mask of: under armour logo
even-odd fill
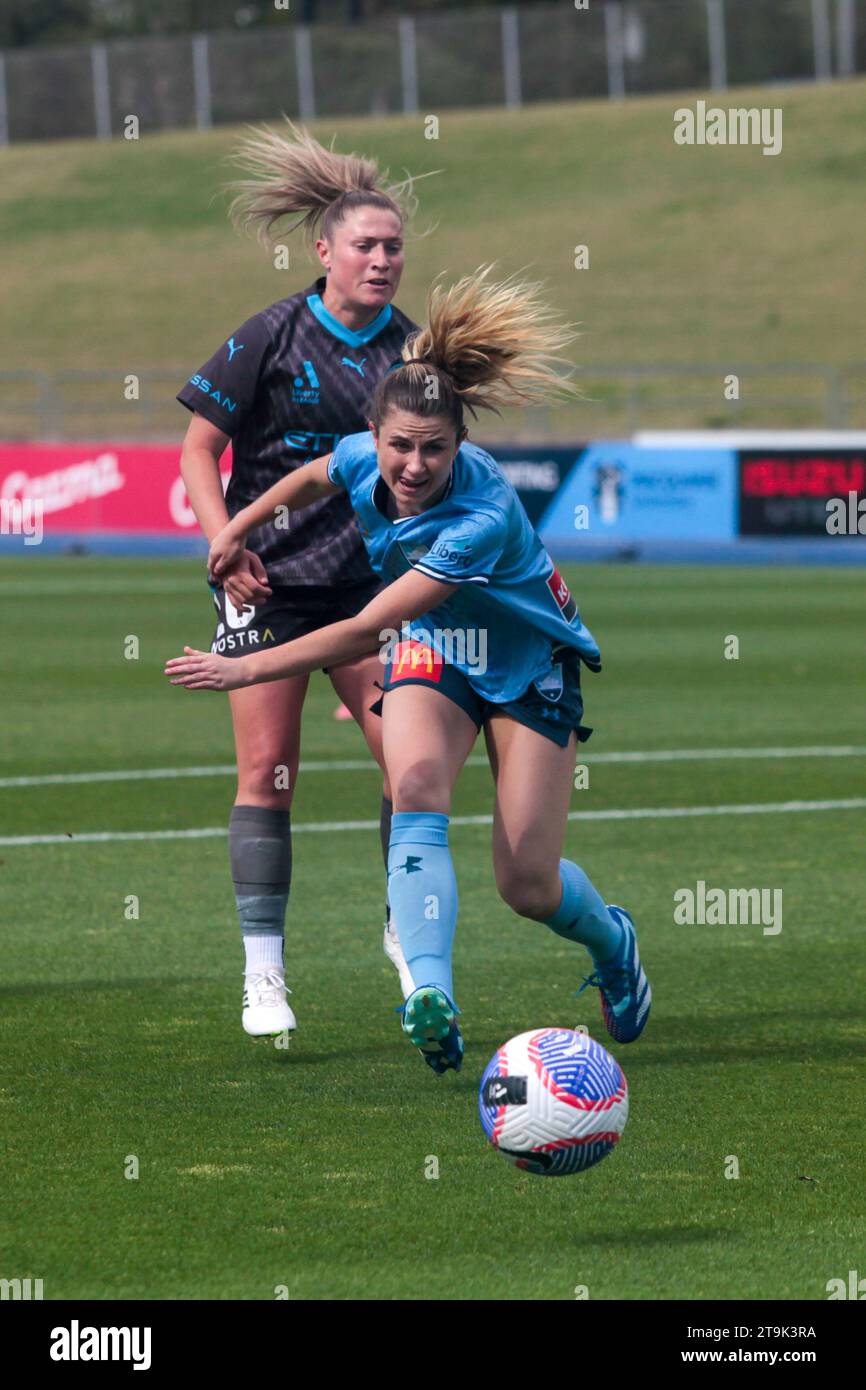
[[[421,871],[422,857],[409,855],[404,863],[396,866],[388,872],[388,877],[397,872],[404,869],[407,874]]]
[[[242,344],[235,346],[233,336],[228,340],[227,345],[229,352],[229,362],[231,362],[235,353],[243,349],[245,345]]]
[[[344,356],[341,360],[341,363],[357,371],[362,378],[365,377],[364,366],[367,360],[366,358],[359,364]]]

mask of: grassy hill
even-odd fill
[[[409,313],[420,315],[426,285],[440,270],[458,276],[493,258],[508,272],[525,266],[548,281],[555,302],[584,328],[577,350],[589,402],[547,420],[515,418],[481,432],[588,434],[626,428],[629,418],[608,370],[620,364],[717,364],[709,379],[669,378],[637,387],[647,409],[640,423],[668,426],[735,423],[794,425],[823,424],[823,381],[812,371],[775,384],[758,370],[771,364],[828,363],[844,366],[862,358],[862,184],[866,171],[866,81],[746,91],[723,94],[720,105],[776,105],[783,109],[783,151],[766,158],[758,147],[680,147],[673,142],[673,111],[695,99],[678,93],[614,104],[605,101],[442,114],[438,141],[425,140],[423,117],[318,122],[314,133],[377,156],[394,170],[443,171],[423,183],[421,211],[399,301]],[[5,321],[0,370],[99,370],[165,374],[145,387],[141,404],[123,402],[121,386],[68,384],[59,397],[79,408],[56,428],[68,434],[176,435],[184,425],[173,391],[248,314],[310,282],[315,272],[300,243],[293,245],[290,269],[277,271],[264,251],[232,232],[218,188],[232,173],[224,161],[240,130],[223,128],[209,133],[181,132],[108,143],[70,141],[13,146],[3,152],[0,188],[0,285]],[[34,433],[28,388],[0,382],[0,434],[8,438]],[[724,402],[721,376],[742,366],[740,407]],[[589,246],[590,269],[574,269],[574,247]],[[866,424],[864,407],[855,405],[851,423]],[[113,415],[93,413],[111,403]]]

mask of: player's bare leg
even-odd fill
[[[564,842],[574,774],[576,734],[565,749],[507,716],[494,715],[485,723],[485,738],[496,787],[493,834],[493,854],[496,883],[501,895],[517,914],[541,921],[555,912],[562,896],[559,867]]]
[[[384,666],[376,653],[329,669],[329,674],[334,690],[349,710],[362,732],[372,755],[382,770],[385,791],[390,800],[390,794],[382,746],[382,718],[371,713],[370,706],[376,702],[381,693],[375,684],[382,681]]]
[[[377,714],[373,714],[370,707],[377,701],[381,693],[376,683],[381,683],[385,668],[378,655],[374,654],[330,669],[330,678],[335,690],[361,729],[371,753],[383,771],[383,789],[380,810],[380,838],[386,874],[393,807],[382,747],[382,718]],[[386,891],[386,904],[383,943],[384,952],[397,971],[404,997],[412,990],[411,978],[390,913]]]
[[[590,984],[600,987],[604,1021],[611,1035],[622,1043],[635,1040],[643,1030],[649,1014],[651,992],[639,958],[633,921],[623,909],[606,905],[580,866],[562,857],[573,778],[576,738],[573,733],[566,748],[504,715],[490,718],[485,730],[496,786],[493,845],[496,883],[505,901],[520,915],[546,924],[559,935],[588,947],[595,967],[582,988]]]
[[[292,802],[300,752],[301,713],[309,681],[308,676],[298,676],[229,692],[238,768],[238,780],[235,804],[246,804],[289,811]],[[287,768],[288,776],[276,771]]]
[[[425,811],[449,814],[454,784],[476,740],[478,731],[475,724],[465,711],[430,685],[406,683],[392,687],[385,696],[382,719],[383,751],[391,787],[395,812]]]

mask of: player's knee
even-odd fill
[[[268,804],[278,808],[290,805],[298,771],[298,755],[288,758],[283,754],[270,752],[258,754],[244,762],[239,768],[238,783],[238,792],[241,799],[245,796],[253,798],[256,804]]]
[[[429,812],[448,813],[450,801],[450,790],[439,769],[434,763],[419,763],[403,770],[390,780],[394,812]]]
[[[518,915],[535,920],[543,920],[551,916],[557,910],[560,885],[552,881],[549,873],[515,866],[509,866],[497,872],[497,885],[500,895],[510,908]]]

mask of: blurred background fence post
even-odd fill
[[[417,54],[415,23],[411,16],[402,16],[399,21],[400,56],[403,108],[404,114],[416,114],[419,109]]]
[[[93,100],[95,124],[95,133],[98,139],[109,140],[112,134],[108,55],[106,45],[100,44],[91,46],[91,63],[93,82]]]
[[[866,71],[866,0],[596,0],[584,11],[568,1],[463,8],[381,5],[366,16],[360,3],[341,11],[342,24],[333,22],[333,6],[323,20],[322,6],[302,4],[279,25],[116,38],[90,43],[9,47],[0,56],[0,146],[9,141],[120,135],[123,117],[136,113],[143,134],[166,128],[199,128],[290,114],[304,119],[497,105],[512,109],[530,103],[607,95],[612,100],[655,92],[708,88],[718,91],[750,84],[833,80]],[[292,73],[286,71],[286,53],[294,48]]]
[[[207,34],[195,34],[192,39],[194,84],[196,123],[197,129],[206,130],[212,128],[212,111],[209,62],[209,42]]]
[[[836,16],[837,22],[836,32],[837,52],[837,73],[841,76],[852,76],[856,70],[856,36],[855,0],[837,0]]]
[[[608,80],[608,93],[611,99],[618,100],[625,96],[625,58],[622,8],[618,0],[608,0],[604,9]]]
[[[519,21],[517,9],[504,9],[501,16],[502,32],[504,88],[506,107],[514,109],[521,105],[521,82]]]
[[[725,34],[725,23],[724,0],[707,0],[707,19],[710,74],[710,83],[713,90],[725,90],[727,86],[727,64]]]
[[[812,24],[815,61],[815,76],[817,81],[826,81],[832,79],[831,35],[828,0],[812,0]]]
[[[9,141],[6,72],[6,64],[4,55],[0,52],[0,147],[7,145]]]
[[[296,27],[295,38],[299,114],[302,120],[313,120],[316,114],[315,101],[313,56],[311,30],[307,25]]]

